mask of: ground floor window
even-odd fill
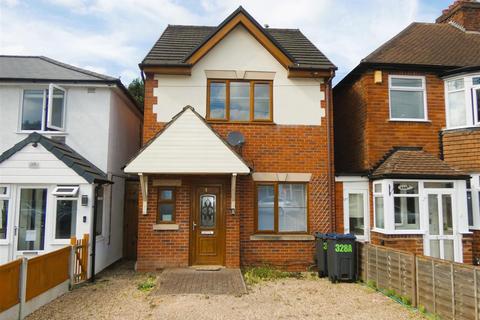
[[[157,223],[171,223],[175,221],[175,188],[170,188],[164,187],[166,188],[158,188],[158,206],[157,219]]]
[[[95,205],[96,207],[96,228],[95,232],[97,236],[99,236],[103,234],[103,215],[104,209],[103,211],[104,205],[104,187],[100,186],[98,189],[96,201]]]
[[[419,196],[418,182],[394,182],[394,212],[395,230],[416,230],[420,229],[420,219]]]
[[[274,182],[268,183],[256,184],[256,231],[270,233],[302,233],[307,232],[307,184],[303,183],[281,183]]]
[[[76,235],[76,228],[77,206],[77,200],[65,198],[66,199],[58,198],[56,205],[56,216],[55,239],[69,239]]]
[[[480,175],[476,174],[473,174],[471,179],[467,181],[467,194],[466,192],[467,199],[467,203],[468,223],[469,227],[480,227]]]
[[[1,199],[0,197],[0,239],[6,239],[7,233],[7,225],[9,200],[7,199]]]
[[[384,208],[384,198],[383,193],[382,191],[383,187],[381,183],[374,183],[373,187],[374,195],[374,204],[375,228],[382,229],[386,228],[385,227],[385,222],[384,224],[385,219]]]

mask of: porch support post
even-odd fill
[[[232,215],[235,214],[236,206],[236,181],[237,173],[233,173],[231,179],[231,203],[230,210]]]
[[[140,183],[142,195],[142,211],[143,215],[146,215],[147,213],[148,193],[148,176],[146,176],[141,173],[139,173]]]

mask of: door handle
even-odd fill
[[[18,228],[16,225],[14,228],[14,236],[17,236],[17,232]]]
[[[197,225],[194,221],[192,224],[193,231],[194,231]]]

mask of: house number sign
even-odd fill
[[[413,189],[413,186],[408,184],[400,184],[402,185],[398,185],[398,189],[401,191],[408,191]]]
[[[213,235],[214,233],[214,231],[212,230],[204,230],[206,231],[201,231],[201,234],[204,235]]]

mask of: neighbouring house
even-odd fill
[[[368,56],[333,89],[335,113],[334,112],[337,230],[355,233],[358,237],[376,244],[399,248],[435,257],[469,263],[480,262],[480,99],[480,3],[473,1],[456,1],[433,23],[413,23]]]
[[[303,270],[313,264],[314,231],[329,231],[333,225],[334,176],[333,171],[333,136],[330,85],[336,67],[297,29],[282,29],[263,27],[241,7],[217,26],[199,26],[169,25],[139,66],[145,75],[144,148],[126,165],[125,172],[138,174],[141,182],[137,269],[144,270],[193,265],[222,265],[228,267],[247,265],[269,264],[292,270]]]
[[[0,264],[24,256],[29,257],[53,250],[69,244],[71,237],[82,238],[85,233],[90,235],[90,255],[95,243],[95,272],[99,271],[122,257],[124,194],[126,176],[121,167],[140,149],[143,111],[118,79],[88,71],[41,56],[0,56]]]

